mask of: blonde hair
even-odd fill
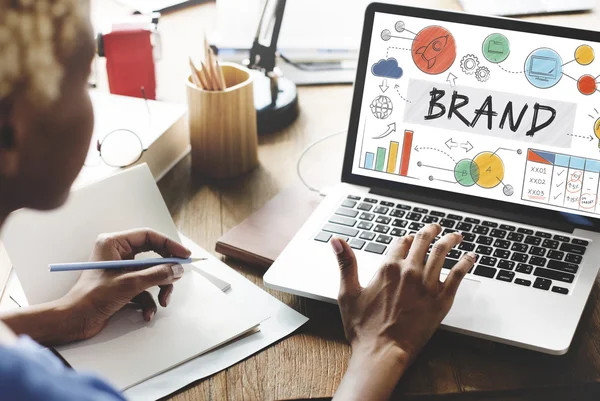
[[[89,19],[89,0],[0,0],[0,102],[18,91],[24,91],[29,100],[37,105],[49,104],[60,95],[60,87],[64,72],[64,61],[74,51],[78,35]]]

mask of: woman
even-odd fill
[[[0,225],[12,211],[24,207],[46,210],[58,207],[67,199],[69,189],[84,162],[92,133],[93,115],[86,83],[94,50],[87,3],[77,0],[0,0]],[[353,352],[348,371],[336,395],[336,399],[387,400],[398,380],[436,329],[449,310],[462,277],[473,266],[474,254],[467,254],[452,270],[443,285],[439,280],[442,263],[448,251],[462,240],[459,234],[445,235],[433,248],[427,263],[423,263],[429,245],[442,229],[437,224],[426,227],[415,236],[404,237],[391,246],[386,261],[368,287],[362,288],[358,281],[356,260],[352,250],[345,242],[335,239],[331,243],[339,262],[341,279],[339,301],[346,335],[352,346]],[[163,265],[140,271],[122,272],[84,272],[68,294],[56,301],[15,310],[0,316],[0,398],[11,400],[123,400],[122,395],[99,378],[66,369],[57,358],[38,344],[57,345],[90,338],[102,330],[111,316],[129,302],[138,303],[147,322],[158,312],[156,302],[146,289],[160,286],[158,304],[167,307],[174,289],[173,284],[184,274],[181,265]],[[89,258],[94,261],[132,258],[137,253],[152,250],[164,256],[189,257],[189,250],[158,233],[146,229],[100,236]]]

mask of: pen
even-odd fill
[[[97,262],[65,263],[49,264],[49,272],[72,271],[103,269],[147,268],[163,264],[189,264],[205,260],[207,258],[189,258],[185,259],[181,258],[154,258],[150,259],[130,260],[105,261]]]

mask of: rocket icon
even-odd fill
[[[421,55],[422,59],[427,62],[427,69],[431,69],[435,65],[437,57],[441,51],[443,51],[448,42],[448,35],[444,36],[441,36],[431,41],[427,46],[423,46],[417,49],[414,53]]]

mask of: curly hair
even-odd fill
[[[64,63],[76,48],[77,37],[89,20],[89,0],[0,0],[0,102],[22,91],[34,105],[44,105],[50,103],[60,95],[60,87],[64,72]]]

